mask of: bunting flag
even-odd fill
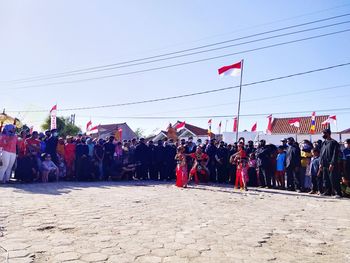
[[[233,126],[233,132],[237,132],[238,118],[236,117],[234,117]]]
[[[209,119],[208,122],[208,137],[211,138],[211,132],[212,134],[211,129],[212,119]]]
[[[89,129],[86,133],[88,135],[89,135],[93,134],[98,133],[98,129],[100,125],[96,125],[98,126],[94,126]]]
[[[221,123],[221,120],[218,126],[218,134],[221,134],[222,121]]]
[[[299,128],[300,128],[300,118],[296,118],[288,120],[288,123],[292,126]]]
[[[251,132],[256,132],[257,130],[257,122],[255,122],[252,127],[251,130]]]
[[[267,115],[268,121],[268,125],[266,131],[267,134],[271,134],[272,132],[272,115],[271,113],[268,117]]]
[[[224,66],[218,69],[218,72],[221,77],[226,76],[239,76],[241,72],[242,65],[242,61],[239,62],[231,65],[225,66]]]
[[[90,120],[86,125],[86,132],[90,131],[92,126],[92,121]]]
[[[323,123],[322,121],[322,125],[326,125],[331,124],[331,123],[336,124],[336,115],[330,115],[327,120],[326,119]]]
[[[316,122],[315,113],[315,112],[312,112],[311,121],[310,134],[315,134],[316,127],[315,129]]]
[[[175,127],[175,129],[179,129],[184,128],[186,123],[184,122],[186,121],[178,123]]]
[[[51,122],[50,127],[51,130],[56,129],[57,129],[57,104],[53,106],[50,111],[50,118]]]

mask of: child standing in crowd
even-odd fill
[[[323,189],[323,179],[319,169],[320,163],[320,157],[319,159],[320,152],[318,148],[314,148],[312,151],[312,156],[310,165],[310,169],[312,184],[312,190],[308,193],[313,194],[318,194],[322,193]]]
[[[282,145],[278,147],[278,152],[276,160],[276,171],[275,176],[277,184],[277,187],[280,189],[285,189],[285,167],[286,153],[284,150],[284,146]]]
[[[255,154],[253,151],[249,156],[248,169],[249,185],[254,187],[258,186],[258,178],[256,168],[257,170],[257,164]]]

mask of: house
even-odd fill
[[[271,134],[305,134],[309,135],[310,134],[311,122],[311,118],[312,117],[309,116],[305,117],[298,117],[278,118],[274,118],[272,122],[272,129]],[[320,116],[315,116],[315,134],[321,134],[324,129],[327,128],[321,123],[328,119],[328,115],[322,115]],[[289,124],[289,120],[291,120],[292,119],[299,119],[300,121],[300,128],[296,127]]]
[[[321,124],[328,119],[328,115],[322,115],[318,116],[315,116],[315,133],[310,135],[311,121],[311,116],[303,117],[298,117],[276,118],[273,119],[271,127],[271,133],[266,134],[265,132],[239,132],[239,137],[243,137],[247,140],[252,140],[256,143],[263,138],[268,143],[279,145],[281,140],[285,138],[292,137],[297,141],[300,142],[303,140],[311,140],[309,141],[323,140],[322,135],[322,131],[328,127]],[[332,132],[332,138],[340,142],[347,138],[350,138],[350,129],[339,132]],[[223,140],[228,143],[232,143],[236,141],[236,134],[231,132],[223,132]],[[290,125],[289,121],[295,119],[300,119],[300,127],[297,127]]]
[[[137,136],[133,130],[126,124],[128,123],[118,123],[114,124],[106,124],[97,126],[97,131],[90,135],[93,137],[104,138],[114,135],[115,137],[116,133],[121,133],[121,140],[130,140],[137,137]]]
[[[183,139],[187,140],[189,137],[193,137],[194,142],[195,141],[199,139],[203,141],[208,138],[208,130],[186,123],[185,123],[184,127],[183,127],[176,131],[178,139]],[[153,141],[164,140],[162,139],[167,138],[167,131],[161,130],[156,136],[152,138]],[[184,122],[178,121],[172,126],[174,128],[179,124]],[[212,134],[213,137],[216,134]]]

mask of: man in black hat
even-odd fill
[[[49,132],[45,132],[48,137],[46,141],[46,146],[45,153],[47,153],[51,155],[52,160],[56,165],[57,163],[57,153],[58,137],[58,133],[57,129],[53,129]]]
[[[135,158],[137,166],[136,173],[137,178],[143,180],[148,180],[148,169],[150,158],[150,150],[145,143],[145,139],[144,138],[140,138],[139,143],[136,147],[135,150]]]
[[[205,152],[209,157],[208,168],[210,175],[210,181],[215,183],[216,182],[217,182],[216,166],[216,162],[217,148],[215,144],[216,143],[216,139],[212,139],[211,138],[210,143],[206,148]]]
[[[324,141],[322,145],[320,156],[320,168],[322,172],[325,185],[325,191],[322,195],[331,195],[335,194],[336,199],[342,196],[340,184],[339,168],[338,165],[340,147],[337,141],[331,138],[331,130],[326,128],[323,132],[323,136]]]
[[[176,163],[175,159],[176,151],[176,147],[173,139],[169,139],[169,141],[165,143],[164,152],[163,174],[161,175],[165,176],[163,178],[169,181],[175,179],[175,173]]]
[[[258,171],[261,187],[266,187],[271,188],[271,178],[270,174],[268,170],[270,162],[270,153],[269,149],[266,145],[266,141],[264,140],[260,140],[256,151],[257,165]]]
[[[228,181],[228,169],[227,171],[228,166],[229,152],[225,145],[224,141],[221,141],[217,150],[216,158],[217,164],[217,168],[218,182],[221,183],[227,183]]]
[[[300,170],[301,162],[300,149],[298,145],[295,141],[293,137],[289,137],[287,140],[288,147],[286,153],[286,162],[287,184],[287,189],[291,191],[296,191],[300,193],[303,187],[303,182],[300,181],[299,170]]]

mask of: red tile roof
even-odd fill
[[[185,123],[185,128],[189,130],[191,132],[196,136],[207,136],[208,134],[208,130],[206,129],[201,128],[187,123]],[[180,121],[178,121],[174,126],[179,123],[183,123]],[[212,134],[214,135],[213,132]]]
[[[298,117],[278,118],[274,118],[272,124],[272,134],[293,134],[297,133],[304,134],[309,134],[310,129],[311,125],[311,116],[306,116],[308,117]],[[322,133],[322,130],[326,128],[326,127],[321,124],[324,121],[328,118],[328,115],[322,115],[320,116],[316,116],[316,120],[315,131],[316,134]],[[288,121],[292,119],[300,119],[300,128],[295,127],[290,125]]]

